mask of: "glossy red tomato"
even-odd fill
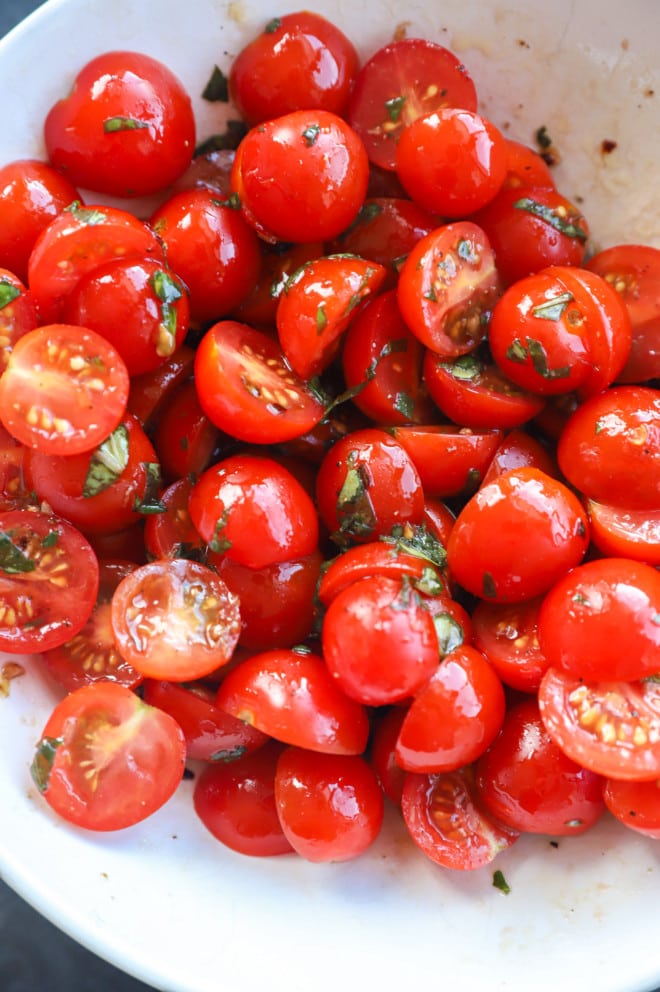
[[[255,569],[311,554],[316,550],[318,542],[318,520],[313,502],[303,487],[289,471],[271,457],[247,454],[239,454],[225,459],[208,468],[194,485],[189,502],[189,510],[194,526],[213,552],[227,555],[239,564]]]
[[[361,139],[341,118],[327,111],[310,109],[292,112],[253,128],[241,142],[234,163],[231,180],[232,189],[238,196],[243,214],[260,233],[270,240],[306,242],[329,240],[338,236],[355,220],[366,194],[368,177],[368,160]]]
[[[466,68],[453,53],[441,45],[418,38],[403,38],[381,48],[367,61],[359,72],[349,105],[349,121],[364,141],[371,161],[381,167],[394,170],[396,163],[397,145],[402,134],[417,118],[450,107],[462,107],[474,112],[478,103],[475,86]]]
[[[473,595],[497,602],[520,602],[544,593],[567,572],[582,560],[589,542],[588,520],[579,500],[567,486],[537,469],[525,467],[504,473],[492,482],[480,488],[460,512],[450,535],[447,549],[449,570],[455,580]]]
[[[409,543],[404,540],[394,542],[386,541],[369,542],[346,549],[338,556],[326,564],[319,581],[317,594],[319,601],[327,607],[336,596],[357,580],[372,575],[379,574],[395,578],[408,577],[415,588],[433,595],[445,592],[445,583],[435,562],[415,547],[414,540]]]
[[[444,867],[459,870],[474,870],[490,864],[499,853],[512,845],[520,837],[517,831],[501,824],[487,812],[481,804],[475,787],[473,767],[469,766],[453,772],[424,774],[409,772],[404,782],[401,804],[405,824],[414,843],[428,858]]]
[[[210,420],[222,430],[240,440],[253,443],[278,443],[299,437],[312,430],[321,420],[324,414],[323,403],[307,384],[289,368],[277,340],[238,321],[225,320],[213,325],[204,336],[197,350],[195,362],[195,380],[200,403]]]
[[[362,757],[355,755],[321,754],[290,746],[280,755],[275,778],[275,801],[284,834],[296,852],[311,862],[341,862],[357,857],[370,847],[380,832],[384,811],[383,796],[374,772]]]
[[[476,606],[471,615],[474,644],[487,658],[504,683],[514,689],[524,692],[537,692],[543,676],[549,667],[549,663],[540,646],[538,634],[538,619],[542,596],[519,603],[499,603],[482,600]]]
[[[401,727],[395,750],[397,762],[405,770],[415,772],[445,772],[457,770],[475,761],[492,742],[502,726],[505,712],[505,695],[500,679],[484,656],[476,649],[467,645],[458,647],[445,656],[429,681],[416,693]]]
[[[40,232],[65,208],[80,198],[78,191],[68,179],[55,171],[48,163],[35,159],[19,159],[0,166],[0,209],[3,219],[0,235],[0,265],[15,273],[24,283],[27,279],[29,257]]]
[[[146,704],[127,687],[109,682],[98,682],[72,691],[54,709],[43,730],[32,766],[33,779],[47,802],[65,820],[89,830],[106,831],[122,829],[140,822],[161,807],[173,794],[181,780],[184,768],[185,744],[181,730],[169,715]]]
[[[276,742],[271,742],[240,758],[226,763],[212,764],[203,769],[195,783],[193,798],[195,812],[203,824],[217,840],[238,853],[259,857],[269,857],[292,852],[293,848],[285,836],[281,826],[275,802],[275,775],[282,746]]]
[[[451,358],[473,351],[486,335],[487,316],[497,297],[499,284],[494,257],[485,233],[470,221],[459,221],[438,228],[420,240],[408,256],[402,267],[398,287],[398,302],[404,320],[412,332],[431,350],[444,357]]]
[[[147,430],[151,430],[169,399],[181,384],[193,376],[195,351],[183,344],[169,359],[152,371],[139,376],[135,376],[131,381],[127,407],[129,412],[136,416]]]
[[[539,692],[539,702],[542,719],[551,737],[566,755],[581,766],[604,776],[633,781],[651,781],[660,779],[660,686],[652,678],[637,682],[625,682],[612,680],[586,683],[556,668],[549,668],[542,680]]]
[[[539,638],[542,650],[549,664],[584,682],[601,681],[632,681],[657,675],[660,664],[660,572],[649,565],[623,558],[602,558],[582,564],[558,581],[546,595],[539,616]]]
[[[163,63],[143,53],[127,51],[103,52],[80,70],[68,95],[53,105],[45,119],[44,134],[50,163],[78,186],[116,196],[134,196],[150,194],[164,189],[178,178],[190,164],[195,146],[195,124],[191,101],[180,80]]]
[[[332,754],[361,754],[365,749],[369,732],[369,723],[366,709],[352,699],[346,697],[325,666],[322,658],[306,649],[295,648],[290,650],[272,650],[256,654],[232,669],[223,680],[217,693],[217,705],[235,717],[283,742],[314,751]]]
[[[23,335],[37,327],[38,321],[36,307],[31,293],[16,275],[9,270],[0,268],[0,374],[4,371],[7,365],[15,344]]]
[[[171,481],[188,476],[196,478],[207,468],[222,447],[224,436],[206,415],[200,404],[197,385],[192,379],[181,385],[169,399],[158,419],[153,434],[154,445],[164,477]]]
[[[610,813],[625,826],[645,836],[660,840],[660,789],[657,781],[641,782],[631,782],[610,778],[605,781],[603,792],[604,801]]]
[[[405,426],[391,428],[390,433],[408,453],[418,472],[425,495],[443,499],[463,494],[471,494],[481,481],[502,438],[502,433],[499,429],[477,430],[452,424],[435,425]]]
[[[278,303],[290,278],[307,263],[317,259],[324,254],[324,244],[320,242],[312,242],[303,244],[262,242],[260,246],[262,255],[260,272],[247,295],[231,312],[232,318],[245,324],[268,331],[275,326]]]
[[[256,124],[296,110],[311,108],[323,109],[343,116],[358,69],[358,56],[354,45],[338,27],[317,13],[304,10],[271,19],[260,34],[244,47],[233,60],[229,75],[229,92],[242,118],[250,124]]]
[[[462,108],[445,108],[417,118],[401,132],[396,154],[396,171],[404,187],[413,200],[431,213],[448,218],[460,218],[480,209],[496,195],[505,180],[507,165],[505,140],[495,125],[478,113]]]
[[[522,429],[514,429],[507,433],[496,450],[482,482],[486,485],[504,472],[525,466],[535,467],[549,475],[559,477],[559,472],[553,456],[547,447],[531,434]]]
[[[143,538],[145,550],[152,559],[171,557],[176,558],[189,558],[200,561],[204,561],[208,553],[207,547],[192,523],[188,508],[188,503],[194,480],[188,477],[177,480],[161,492],[160,499],[162,506],[161,512],[148,515],[145,521]]]
[[[524,144],[509,138],[505,138],[507,172],[503,188],[538,187],[555,188],[555,183],[548,165],[538,152]]]
[[[604,811],[601,777],[567,757],[553,741],[543,723],[536,700],[528,699],[509,708],[500,734],[478,761],[476,769],[478,794],[484,806],[500,822],[521,832],[569,836],[584,833],[596,823]]]
[[[407,712],[405,706],[395,706],[389,709],[378,710],[375,717],[369,751],[369,759],[385,796],[395,805],[400,806],[404,783],[407,774],[398,764],[396,760],[395,748],[401,726]]]
[[[321,518],[337,543],[366,542],[390,533],[393,527],[411,523],[420,523],[423,511],[424,497],[419,476],[413,462],[402,445],[384,431],[368,428],[348,435],[335,443],[321,463],[317,476],[317,504]]]
[[[407,577],[391,578],[380,574],[362,578],[348,586],[333,599],[324,616],[322,631],[323,656],[330,672],[346,695],[366,705],[379,706],[401,701],[418,691],[432,676],[439,662],[439,646],[433,618],[424,601]]]
[[[57,516],[32,509],[17,509],[0,512],[0,593],[2,600],[0,611],[0,649],[10,653],[28,653],[45,651],[64,643],[81,630],[90,616],[97,596],[99,581],[98,561],[90,545],[75,527]]]
[[[111,618],[116,644],[121,653],[145,677],[180,682],[201,678],[229,662],[240,632],[240,615],[238,602],[215,572],[202,564],[184,559],[161,559],[138,568],[122,579],[113,596]]]
[[[566,423],[557,447],[559,465],[569,483],[590,499],[631,510],[656,510],[660,505],[660,393],[649,386],[616,386],[594,396],[579,406]]]
[[[591,528],[591,540],[600,553],[607,556],[618,556],[643,561],[656,566],[660,566],[660,510],[631,510],[610,505],[590,499],[586,502]]]

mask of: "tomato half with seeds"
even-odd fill
[[[200,342],[195,358],[195,378],[200,402],[209,419],[222,430],[240,440],[252,443],[280,443],[306,434],[322,420],[325,407],[308,385],[289,367],[278,342],[264,333],[237,321],[221,321],[209,329]]]
[[[217,705],[232,715],[280,741],[317,752],[336,754],[361,754],[365,749],[369,733],[369,722],[366,709],[358,702],[346,696],[328,671],[321,657],[305,649],[294,649],[263,651],[237,665],[223,680],[217,694]]]
[[[11,653],[27,653],[44,651],[62,644],[80,631],[89,618],[97,596],[99,581],[98,561],[91,547],[77,529],[61,518],[34,510],[25,509],[0,512],[0,648]]]
[[[340,348],[343,335],[352,319],[370,298],[376,294],[384,280],[386,271],[380,264],[358,257],[342,255],[321,257],[306,264],[288,280],[279,299],[276,317],[278,337],[288,363],[300,377],[307,380],[324,371],[336,356]]]
[[[660,684],[652,679],[631,682],[615,681],[585,682],[559,669],[550,667],[543,678],[538,695],[542,719],[551,737],[566,755],[579,764],[603,776],[629,781],[650,781],[660,779]]]
[[[54,811],[69,822],[89,830],[108,831],[123,829],[143,820],[165,804],[171,797],[182,779],[185,757],[185,742],[180,728],[168,714],[146,704],[127,687],[109,682],[98,682],[80,688],[66,696],[54,709],[43,730],[31,768],[33,778],[44,798]]]
[[[179,682],[201,678],[226,664],[230,659],[240,634],[240,615],[238,601],[214,571],[202,564],[184,559],[161,559],[137,568],[120,582],[113,596],[111,620],[118,649],[125,658],[146,677]]]
[[[116,428],[124,413],[128,399],[129,379],[125,364],[113,346],[98,334],[83,327],[57,324],[38,327],[21,337],[14,347],[7,366],[0,380],[0,418],[8,431],[27,446],[54,455],[73,455],[90,450],[99,444]]]
[[[418,118],[446,107],[463,107],[472,111],[476,111],[477,99],[475,86],[466,68],[450,50],[438,44],[419,38],[405,38],[382,47],[367,61],[358,74],[351,96],[348,115],[351,124],[364,141],[371,161],[377,165],[391,170],[395,170],[397,145],[403,131]]]
[[[484,600],[478,602],[472,613],[472,630],[475,644],[486,657],[505,684],[522,692],[537,692],[543,676],[549,667],[549,663],[540,646],[538,634],[538,619],[543,597],[537,597],[521,603],[496,603]]]
[[[469,220],[439,227],[418,242],[408,256],[401,270],[398,287],[398,300],[401,313],[410,330],[431,350],[448,359],[473,351],[485,336],[489,313],[495,303],[500,287],[494,256],[485,233]]]
[[[475,784],[473,766],[468,766],[457,771],[441,773],[408,773],[404,782],[401,804],[405,824],[414,843],[428,858],[444,867],[457,870],[474,870],[490,864],[498,854],[512,845],[520,836],[519,832],[500,823],[486,811],[480,803]]]
[[[96,600],[89,618],[81,630],[61,645],[42,654],[42,659],[51,676],[68,691],[72,691],[84,685],[99,681],[108,681],[134,688],[143,681],[143,676],[120,655],[115,643],[110,617],[112,596],[119,582],[137,566],[133,561],[99,561],[99,587]]]

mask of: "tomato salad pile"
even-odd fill
[[[433,861],[456,870],[483,867],[524,832],[561,836],[584,833],[608,810],[630,828],[660,837],[660,251],[627,243],[593,254],[586,218],[559,190],[541,153],[511,140],[481,113],[468,69],[446,47],[418,38],[396,38],[360,66],[354,45],[338,28],[312,12],[276,18],[235,58],[228,78],[216,67],[203,96],[232,102],[242,118],[199,147],[189,95],[169,69],[142,53],[109,51],[88,63],[44,121],[48,161],[15,161],[0,168],[0,421],[0,648],[31,655],[63,691],[38,744],[31,772],[47,803],[69,822],[97,831],[127,828],[163,805],[178,787],[188,762],[194,776],[194,809],[210,832],[232,850],[258,856],[295,852],[313,861],[345,860],[363,853],[380,833],[385,801],[398,805],[413,842]],[[97,200],[147,195],[160,201],[149,219]]]

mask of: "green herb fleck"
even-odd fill
[[[58,543],[59,537],[59,530],[50,530],[46,536],[42,539],[41,544],[43,548],[49,548],[53,547]]]
[[[131,130],[146,129],[150,126],[148,122],[142,121],[134,118],[122,116],[115,116],[104,120],[103,125],[103,129],[105,133],[112,133]]]
[[[448,372],[456,379],[463,381],[473,381],[483,372],[483,362],[475,355],[471,353],[459,357],[451,362],[442,362],[438,363],[439,367],[444,369]]]
[[[398,123],[400,119],[406,99],[405,95],[399,95],[401,96],[394,97],[385,101],[385,106],[388,117],[392,123]]]
[[[21,295],[21,290],[5,278],[0,279],[0,309],[2,309],[9,305],[14,300]]]
[[[541,125],[535,133],[535,138],[538,145],[542,150],[546,150],[552,146],[552,140],[545,125]]]
[[[40,792],[44,793],[48,786],[50,775],[57,750],[64,742],[63,738],[43,737],[39,743],[30,770],[32,778]]]
[[[161,326],[165,334],[158,337],[156,344],[156,353],[162,357],[169,357],[174,351],[176,346],[177,320],[177,309],[172,305],[182,298],[183,291],[180,285],[164,270],[158,270],[150,277],[149,284],[160,303],[161,319]]]
[[[464,643],[465,634],[463,628],[451,614],[445,612],[433,615],[433,621],[437,636],[441,657],[444,657],[459,646]]]
[[[493,577],[491,573],[485,570],[482,580],[482,588],[483,596],[488,599],[492,599],[496,597],[497,593],[496,585]]]
[[[546,379],[568,378],[571,372],[570,366],[564,366],[552,369],[547,364],[547,354],[542,343],[534,338],[526,337],[526,346],[518,338],[514,339],[507,349],[506,357],[513,362],[525,364],[529,358],[536,373]]]
[[[226,123],[226,131],[221,133],[212,135],[203,140],[195,149],[194,154],[194,158],[209,154],[215,151],[226,150],[236,150],[240,142],[247,133],[248,127],[243,121],[230,119]]]
[[[493,875],[493,886],[506,895],[510,894],[511,890],[501,870],[497,869]]]
[[[149,515],[162,513],[166,512],[166,507],[164,503],[160,498],[160,493],[162,486],[162,479],[160,465],[158,462],[146,462],[142,465],[145,471],[146,478],[144,495],[135,499],[133,506],[134,511],[143,515]]]
[[[306,127],[302,133],[302,137],[304,138],[306,146],[310,147],[314,145],[320,133],[320,126],[317,124],[313,124]]]
[[[394,401],[394,408],[403,416],[408,420],[410,420],[414,417],[415,406],[413,398],[405,392],[401,391],[396,394]]]
[[[216,763],[230,763],[242,757],[246,752],[247,748],[243,745],[237,745],[236,747],[218,750],[211,755],[210,761]]]
[[[323,302],[318,305],[316,313],[316,326],[317,334],[321,334],[326,328],[328,321]]]
[[[281,18],[277,17],[274,17],[267,23],[264,29],[264,33],[273,33],[278,30],[281,25]]]
[[[82,492],[83,498],[87,499],[95,496],[112,486],[126,469],[129,459],[129,438],[127,426],[120,424],[92,453]]]
[[[394,545],[396,549],[427,561],[439,568],[445,567],[447,559],[445,549],[438,539],[432,534],[424,524],[414,525],[407,524],[403,525],[396,525],[389,534],[380,536],[381,541]]]
[[[533,308],[531,312],[534,317],[552,321],[559,321],[569,303],[574,301],[574,297],[570,292],[566,292],[539,305]]]
[[[215,65],[207,83],[202,93],[202,98],[207,101],[212,102],[228,102],[229,98],[228,83],[228,79],[219,67]]]
[[[83,207],[80,201],[74,201],[64,208],[64,212],[68,212],[78,221],[88,226],[93,226],[107,222],[107,214],[98,208],[91,208]]]
[[[538,217],[564,235],[586,242],[587,234],[579,224],[560,216],[556,210],[528,197],[522,197],[513,204],[514,208],[526,211]]]
[[[230,508],[226,507],[223,511],[222,515],[215,525],[213,537],[209,543],[210,548],[214,553],[223,554],[232,547],[232,542],[223,534],[228,523],[230,514]]]
[[[479,256],[475,248],[474,242],[468,239],[464,238],[458,242],[456,250],[458,255],[464,260],[472,264],[477,264],[479,261]]]
[[[1,531],[0,534],[0,570],[6,574],[17,574],[30,572],[35,570],[36,566],[35,562],[25,554],[12,542],[12,532]]]

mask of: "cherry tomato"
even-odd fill
[[[660,687],[653,679],[647,679],[639,682],[605,681],[586,683],[552,666],[542,679],[538,697],[541,715],[550,736],[565,754],[580,765],[604,776],[633,781],[650,781],[660,779]]]
[[[439,662],[439,646],[433,618],[424,601],[406,576],[395,579],[380,574],[359,579],[337,594],[330,604],[323,619],[322,634],[323,656],[331,674],[346,695],[366,705],[377,706],[401,701],[418,691],[432,676]]]
[[[660,566],[660,510],[627,510],[590,499],[586,502],[591,528],[591,539],[593,544],[604,556],[618,556],[643,561],[656,566]]]
[[[462,107],[474,112],[478,103],[475,86],[466,68],[453,53],[441,45],[418,38],[405,38],[380,48],[365,64],[360,71],[351,95],[349,107],[349,121],[364,141],[371,161],[381,167],[393,170],[396,164],[397,145],[402,134],[417,118],[450,107]]]
[[[86,829],[98,831],[120,830],[140,822],[165,804],[180,783],[184,769],[185,743],[181,730],[168,714],[146,704],[125,686],[109,682],[98,682],[72,691],[54,709],[43,730],[32,766],[32,776],[46,801],[63,819]]]
[[[214,571],[199,563],[183,559],[162,559],[137,568],[121,581],[113,595],[111,619],[118,650],[145,677],[181,682],[203,677],[229,661],[240,634],[240,617],[238,601]]]
[[[5,269],[0,269],[0,374],[4,372],[15,344],[24,334],[36,328],[38,323],[36,307],[31,293],[14,273]]]
[[[201,683],[184,684],[148,679],[143,684],[142,695],[146,703],[157,707],[170,715],[181,729],[185,737],[187,758],[193,760],[226,763],[230,763],[264,745],[268,739],[266,735],[244,722],[233,717],[215,704],[215,691]]]
[[[504,683],[514,689],[530,693],[538,691],[541,680],[550,665],[541,648],[538,633],[538,617],[543,597],[537,597],[520,603],[499,603],[483,600],[478,603],[471,614],[474,644],[487,658]]]
[[[418,472],[425,494],[442,499],[465,493],[471,494],[481,481],[502,438],[501,430],[474,430],[453,425],[409,426],[395,427],[389,432],[408,453]]]
[[[276,318],[278,336],[284,355],[294,372],[307,380],[324,371],[337,355],[345,332],[354,316],[371,296],[377,294],[386,274],[383,266],[358,257],[342,255],[321,257],[306,264],[288,280],[279,299]]]
[[[604,558],[582,564],[558,581],[546,595],[539,616],[539,638],[542,650],[551,665],[584,682],[603,681],[633,681],[656,675],[660,667],[660,572],[649,565],[622,558]]]
[[[483,599],[499,602],[520,602],[544,593],[567,572],[582,560],[589,542],[588,520],[579,500],[567,486],[535,468],[525,467],[504,473],[488,485],[481,487],[460,512],[450,535],[447,550],[449,570],[456,581],[471,593]]]
[[[319,14],[309,11],[300,11],[271,19],[260,34],[241,50],[232,62],[229,78],[229,92],[242,118],[252,125],[296,110],[312,108],[326,110],[344,117],[351,88],[358,70],[358,56],[354,45],[340,29]]]
[[[505,144],[507,171],[503,188],[536,187],[542,187],[555,188],[555,183],[548,165],[540,154],[526,145],[513,139],[505,138]]]
[[[189,165],[195,146],[195,124],[191,101],[180,80],[160,61],[141,53],[125,51],[114,51],[101,54],[86,64],[77,75],[70,93],[52,106],[45,120],[44,133],[49,159],[54,167],[78,186],[116,196],[140,196],[160,191],[176,180]]]
[[[321,658],[307,650],[294,648],[290,650],[272,650],[256,654],[232,669],[220,684],[216,704],[235,717],[283,742],[314,751],[332,754],[361,754],[365,749],[369,732],[369,723],[365,707],[346,697],[328,671]]]
[[[569,836],[584,833],[596,823],[604,811],[601,777],[567,757],[549,736],[541,718],[537,701],[531,698],[509,708],[499,736],[477,762],[476,777],[478,793],[485,808],[500,822],[521,832]]]
[[[603,789],[603,799],[610,813],[625,826],[645,836],[660,840],[660,789],[657,781],[641,782],[631,782],[610,778],[605,781]]]
[[[0,264],[16,274],[25,283],[28,277],[28,260],[38,236],[62,210],[80,198],[79,192],[69,180],[55,171],[48,163],[35,159],[22,159],[0,166],[0,209],[3,220],[0,236]]]
[[[222,445],[222,434],[206,415],[200,404],[196,383],[192,380],[183,383],[172,396],[159,417],[153,432],[154,444],[163,473],[166,478],[174,480],[189,476],[197,477],[208,467],[217,451]]]
[[[337,441],[322,461],[317,476],[317,500],[319,514],[336,542],[341,545],[351,542],[363,543],[390,533],[393,527],[421,521],[424,503],[424,496],[419,476],[413,462],[402,445],[383,431],[367,428],[352,433]]]
[[[310,109],[296,111],[268,121],[252,129],[239,146],[232,171],[231,184],[239,199],[244,216],[268,239],[302,242],[329,240],[338,236],[355,220],[366,194],[368,177],[368,160],[361,139],[341,118],[327,111]]]
[[[416,694],[402,723],[395,750],[397,763],[404,769],[413,772],[441,772],[454,771],[476,760],[492,742],[502,726],[505,712],[504,690],[499,678],[484,656],[472,646],[459,646],[444,657],[433,676]]]
[[[477,210],[494,198],[504,182],[507,167],[505,142],[499,130],[489,121],[478,113],[462,108],[445,108],[417,118],[402,131],[396,153],[396,171],[403,185],[413,200],[431,213],[449,218],[462,217]]]
[[[317,594],[319,601],[327,607],[336,596],[358,579],[376,574],[397,578],[407,576],[415,587],[430,594],[438,594],[444,591],[445,584],[435,563],[415,548],[414,544],[402,541],[381,541],[365,543],[344,550],[339,556],[328,563],[319,580]]]
[[[558,464],[568,481],[587,497],[618,507],[633,510],[657,510],[660,505],[660,392],[645,386],[624,385],[614,387],[590,398],[579,406],[566,423],[557,447]]]
[[[142,424],[147,430],[151,430],[170,397],[180,385],[193,375],[195,351],[183,344],[169,359],[152,371],[132,378],[131,382],[127,408]]]
[[[408,772],[404,784],[401,803],[404,821],[412,840],[427,857],[444,867],[459,870],[474,870],[490,864],[499,853],[512,845],[519,837],[519,832],[498,822],[481,806],[475,784],[473,767],[469,766],[452,772],[423,774]]]
[[[275,775],[282,746],[276,742],[270,742],[256,750],[228,763],[213,764],[206,766],[196,780],[193,796],[194,809],[200,820],[215,838],[231,849],[245,855],[267,857],[288,853],[293,850],[282,829],[275,802]]]
[[[558,468],[552,455],[542,443],[523,429],[513,429],[502,440],[489,464],[482,483],[487,484],[504,472],[525,466],[529,466],[539,469],[547,474],[555,477],[559,476]]]
[[[117,258],[130,259],[154,258],[164,265],[163,247],[153,230],[129,212],[109,206],[82,206],[78,200],[60,212],[37,238],[28,262],[28,282],[36,303],[42,324],[61,321],[63,304],[80,279],[99,265]]]
[[[380,832],[384,812],[383,797],[374,772],[362,757],[355,755],[321,754],[290,746],[279,757],[275,779],[275,801],[284,834],[296,852],[311,862],[341,862],[357,857],[370,847]]]
[[[76,528],[57,516],[28,509],[6,510],[0,513],[0,648],[10,653],[28,653],[48,650],[66,642],[84,627],[93,609],[99,585],[99,569],[96,557],[89,544]]]
[[[149,555],[154,559],[170,557],[175,558],[189,558],[203,562],[207,555],[207,547],[195,528],[190,517],[188,506],[193,480],[187,476],[176,480],[161,493],[162,512],[151,514],[146,517],[144,529],[144,545]]]
[[[306,434],[320,422],[324,415],[324,406],[309,386],[289,367],[277,342],[267,335],[240,322],[227,320],[215,324],[204,336],[197,350],[195,362],[195,379],[200,403],[210,420],[222,430],[240,440],[255,443],[279,443]]]
[[[290,277],[307,263],[317,259],[324,254],[324,246],[322,242],[312,242],[304,244],[278,243],[271,243],[263,241],[260,247],[262,253],[260,273],[247,295],[231,312],[231,317],[248,325],[268,330],[275,326],[278,303]]]
[[[407,712],[404,706],[396,706],[389,709],[380,709],[376,714],[369,752],[369,759],[385,796],[397,806],[400,806],[404,783],[407,774],[396,762],[395,747],[401,726]]]
[[[468,221],[459,221],[438,228],[420,240],[410,253],[402,267],[398,287],[398,302],[404,320],[411,330],[429,349],[448,359],[473,351],[486,335],[487,315],[495,302],[498,292],[498,279],[494,257],[486,236],[480,228]]]

